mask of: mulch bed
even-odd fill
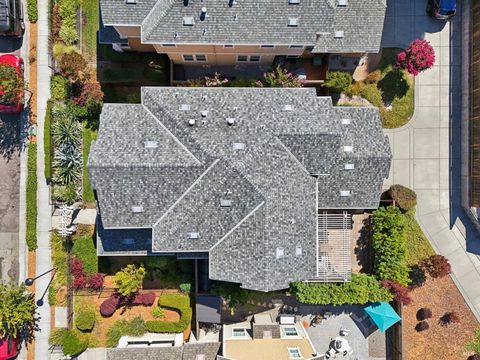
[[[412,291],[411,296],[414,301],[411,305],[403,307],[403,352],[405,360],[459,360],[466,359],[471,354],[464,350],[465,343],[473,338],[475,329],[480,325],[467,305],[452,279],[448,276],[441,279],[428,279],[425,285]],[[417,311],[423,307],[430,308],[432,312],[432,318],[428,319],[429,329],[422,332],[416,332],[415,327],[418,322],[416,318]],[[449,311],[455,311],[460,319],[460,323],[450,325],[446,327],[440,325],[439,318]]]

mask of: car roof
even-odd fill
[[[455,10],[456,8],[456,0],[440,0],[440,7],[444,10]]]
[[[0,0],[0,31],[8,30],[9,28],[8,15],[8,1],[6,0]]]

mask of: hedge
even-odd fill
[[[87,235],[73,241],[72,251],[72,255],[81,260],[83,264],[83,269],[86,274],[90,275],[98,273],[98,262],[97,253],[94,242],[94,237]]]
[[[44,126],[44,162],[45,164],[44,175],[48,182],[52,177],[52,154],[51,133],[52,111],[53,101],[48,99],[47,103],[45,119]]]
[[[27,12],[28,18],[31,23],[36,23],[38,20],[38,9],[37,0],[27,0]]]
[[[26,206],[26,242],[29,250],[32,251],[37,248],[37,239],[36,235],[37,219],[37,149],[35,143],[30,143],[28,146],[27,177]]]
[[[51,98],[54,100],[62,101],[66,99],[68,94],[68,80],[59,74],[52,75],[50,87],[51,91]]]
[[[79,335],[76,331],[72,330],[68,330],[63,333],[62,341],[63,351],[64,355],[70,355],[72,356],[77,355],[86,350],[88,346],[88,341],[80,339]]]
[[[96,318],[95,313],[93,310],[89,309],[87,310],[80,311],[76,314],[75,319],[75,325],[79,330],[84,331],[91,331],[93,328],[95,324]]]
[[[388,191],[390,198],[395,201],[395,205],[405,212],[412,209],[416,207],[417,202],[417,198],[416,193],[412,190],[399,184],[395,184],[390,187]]]
[[[374,252],[374,272],[379,280],[389,280],[396,281],[405,286],[410,282],[408,273],[409,271],[406,259],[406,238],[405,234],[406,226],[405,219],[399,208],[392,206],[384,208],[380,208],[374,212],[372,243],[372,247]]]
[[[316,283],[296,282],[291,284],[291,290],[296,296],[301,303],[326,305],[330,304],[334,305],[353,304],[364,304],[370,302],[387,301],[391,301],[393,297],[388,289],[381,287],[380,283],[375,277],[365,274],[352,274],[351,281],[339,284],[333,283]]]
[[[164,308],[168,308],[180,312],[180,319],[178,322],[174,322],[158,320],[150,320],[145,323],[147,331],[155,333],[181,333],[186,330],[191,323],[192,319],[192,309],[190,305],[190,299],[188,295],[178,294],[164,294],[159,297],[158,305]]]
[[[144,320],[139,316],[138,316],[129,321],[124,319],[116,321],[108,330],[107,332],[106,347],[117,347],[119,339],[123,336],[136,336],[134,337],[142,336],[146,332]]]

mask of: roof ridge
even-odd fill
[[[140,27],[141,32],[140,37],[142,41],[151,35],[151,34],[155,28],[161,20],[166,14],[166,13],[171,7],[174,4],[175,0],[157,0],[156,3],[145,17],[141,24],[141,29]],[[165,6],[157,13],[156,13],[157,7],[160,7],[161,5]],[[152,18],[155,14],[157,18]],[[145,37],[144,35],[145,32]]]

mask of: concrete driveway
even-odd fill
[[[20,115],[12,115],[0,114],[0,280],[9,280],[11,275],[18,281],[19,261],[19,200],[20,178],[20,132],[22,119]],[[0,37],[0,54],[11,53],[20,55],[23,38],[14,38]]]

